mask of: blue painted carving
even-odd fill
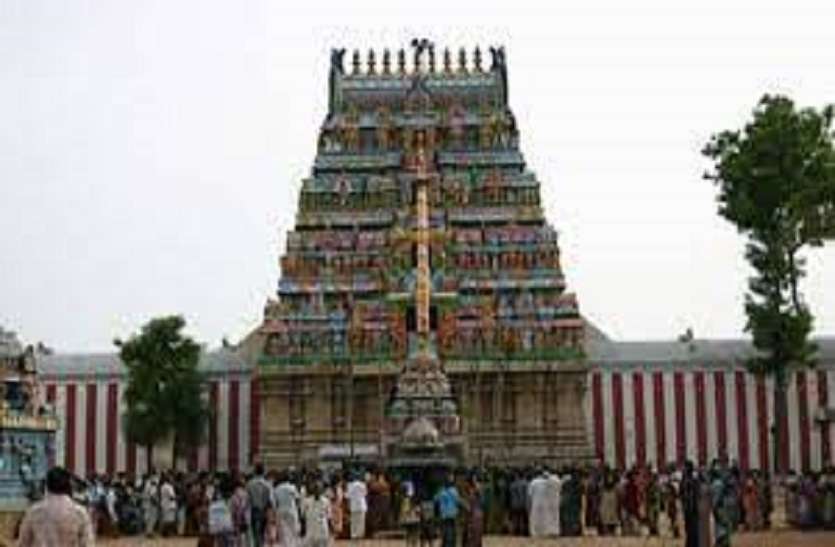
[[[31,501],[40,497],[43,491],[43,483],[49,463],[54,460],[54,440],[55,424],[54,411],[41,399],[36,370],[36,352],[31,346],[24,349],[14,333],[0,329],[0,510],[19,510],[25,508]]]

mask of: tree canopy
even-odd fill
[[[792,367],[814,364],[815,344],[810,341],[814,318],[801,294],[799,285],[806,272],[806,261],[799,253],[805,248],[820,246],[835,235],[835,152],[832,133],[833,107],[798,109],[788,97],[765,95],[753,110],[753,118],[740,130],[727,130],[712,136],[702,153],[713,161],[713,169],[704,176],[718,186],[718,213],[747,237],[745,256],[755,273],[749,280],[745,299],[746,329],[752,336],[755,354],[748,363],[751,370],[775,376],[775,409],[776,445],[784,444],[783,417],[786,410],[785,391],[788,370]]]
[[[124,396],[127,409],[123,417],[127,437],[138,444],[151,448],[155,444],[173,434],[175,458],[179,448],[196,445],[203,441],[209,411],[202,395],[202,378],[198,370],[201,348],[196,342],[182,333],[186,321],[181,316],[167,316],[153,319],[143,326],[139,334],[134,334],[126,341],[116,340],[122,362],[128,371],[128,381]]]

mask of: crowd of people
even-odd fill
[[[168,536],[181,535],[197,537],[199,546],[266,547],[327,546],[337,538],[404,537],[407,545],[435,545],[439,539],[442,547],[479,547],[485,534],[543,537],[595,535],[661,535],[686,538],[685,546],[729,545],[734,531],[756,531],[771,527],[773,508],[772,481],[767,473],[740,470],[737,466],[717,461],[705,469],[688,464],[658,471],[645,464],[621,472],[602,465],[553,471],[545,467],[461,469],[436,473],[355,469],[349,472],[312,470],[267,471],[257,464],[247,476],[237,473],[152,473],[139,478],[97,476],[58,484],[58,493],[65,494],[89,519],[90,536],[111,537],[122,535]],[[799,475],[790,473],[785,482],[786,521],[795,527],[835,529],[835,468],[822,473]],[[56,503],[47,477],[47,499],[29,510],[37,515],[45,502]],[[21,540],[32,534],[33,517],[27,516],[21,528]],[[77,511],[63,508],[64,513],[77,520]]]
[[[813,529],[818,528],[835,529],[835,468],[828,468],[820,473],[797,474],[790,471],[786,480],[786,521],[791,525],[803,529]]]

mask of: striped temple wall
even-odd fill
[[[622,467],[645,462],[682,462],[687,459],[700,463],[709,463],[713,458],[724,457],[737,461],[742,468],[770,469],[774,459],[773,435],[769,428],[774,419],[773,380],[753,375],[741,368],[711,366],[699,367],[684,364],[678,367],[662,366],[596,366],[590,372],[587,417],[596,456],[614,466]],[[794,371],[788,386],[788,418],[789,443],[781,447],[791,470],[819,469],[835,462],[835,423],[818,419],[823,409],[832,408],[835,397],[835,366],[829,364],[813,369]]]
[[[123,393],[126,385],[120,375],[86,377],[79,375],[64,377],[45,374],[41,381],[46,400],[55,407],[59,423],[55,446],[55,464],[63,465],[80,476],[88,476],[93,473],[117,473],[140,474],[146,471],[146,449],[126,441],[120,418],[124,409]],[[229,374],[212,374],[207,381],[207,396],[212,411],[206,443],[184,459],[183,465],[189,470],[208,469],[248,469],[251,455],[257,452],[260,415],[252,410],[258,407],[257,386],[246,372],[233,372]]]
[[[713,366],[698,367],[691,364],[642,366],[605,363],[591,366],[586,403],[586,416],[595,454],[613,466],[623,466],[638,462],[680,462],[687,459],[703,463],[724,454],[746,468],[768,468],[773,461],[773,446],[769,427],[773,420],[773,380],[757,377],[740,368]],[[61,425],[56,440],[56,461],[78,474],[126,472],[143,473],[146,469],[145,448],[126,442],[121,425],[123,376],[52,373],[41,375],[46,397],[55,407]],[[208,442],[186,459],[187,469],[247,469],[256,453],[261,429],[257,388],[248,369],[235,368],[227,371],[215,370],[208,376],[207,397],[214,412],[209,427]],[[794,373],[788,391],[789,410],[788,417],[789,444],[780,448],[786,452],[792,469],[818,469],[827,464],[835,464],[835,423],[817,421],[821,408],[831,408],[835,399],[835,364],[828,364]]]

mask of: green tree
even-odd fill
[[[799,284],[806,272],[806,262],[800,253],[807,248],[821,246],[835,235],[835,154],[832,137],[833,107],[798,109],[790,98],[765,95],[753,111],[753,118],[740,130],[729,130],[713,135],[702,153],[713,161],[713,169],[704,175],[719,187],[717,212],[747,237],[745,256],[754,271],[745,297],[746,329],[752,336],[755,352],[747,364],[752,372],[774,376],[775,421],[774,426],[776,470],[786,472],[788,462],[783,461],[783,451],[776,449],[789,443],[784,426],[788,412],[786,390],[792,368],[814,365],[816,346],[809,339],[813,326],[813,317],[799,290]]]
[[[173,435],[172,456],[174,462],[183,449],[196,446],[204,440],[209,410],[201,395],[203,380],[197,368],[201,350],[197,343],[181,333],[186,321],[181,316],[167,316],[153,319],[143,326],[139,334],[134,334],[126,341],[116,340],[115,344],[119,347],[121,360],[128,371],[128,381],[124,396],[127,409],[123,416],[126,435],[131,441],[146,447],[149,469],[151,464],[154,444]]]

